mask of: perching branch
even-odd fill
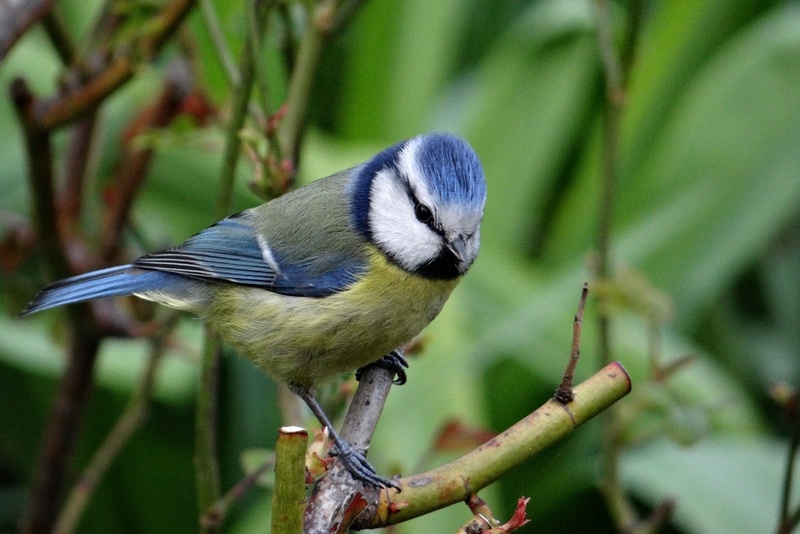
[[[360,491],[353,491],[363,484],[355,480],[339,460],[335,457],[333,465],[315,487],[305,512],[304,532],[338,532],[341,528],[346,529],[357,513],[361,511],[367,504]],[[394,372],[377,366],[369,366],[364,369],[357,389],[346,415],[340,434],[341,438],[347,441],[356,448],[366,452],[394,379]],[[363,493],[373,493],[376,491],[364,489]]]
[[[375,528],[396,524],[464,500],[470,492],[475,492],[497,480],[503,475],[570,433],[576,428],[607,408],[630,391],[630,379],[621,364],[613,362],[574,388],[575,400],[565,406],[552,399],[548,400],[544,405],[508,429],[471,452],[451,462],[424,473],[400,479],[401,493],[391,490],[381,490],[376,505],[374,501],[358,517],[351,527],[355,529]]]

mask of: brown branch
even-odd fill
[[[135,120],[133,126],[127,131],[123,157],[118,169],[118,173],[114,182],[107,191],[107,203],[103,219],[103,234],[101,240],[101,261],[105,266],[117,262],[120,250],[122,233],[137,195],[145,181],[148,167],[154,153],[152,143],[148,143],[143,148],[136,146],[136,136],[149,130],[167,127],[179,115],[182,102],[191,90],[192,81],[186,65],[181,60],[170,63],[163,89],[155,104],[143,110]]]
[[[67,534],[74,531],[98,484],[122,449],[147,418],[148,406],[155,381],[157,369],[165,348],[168,336],[180,316],[176,311],[153,340],[151,350],[146,367],[138,386],[121,415],[70,492],[53,530],[56,534]]]
[[[28,160],[35,227],[51,278],[61,278],[73,274],[59,229],[59,219],[56,207],[50,136],[52,130],[94,110],[106,96],[132,76],[135,66],[129,57],[116,57],[85,84],[71,83],[65,93],[49,100],[36,100],[23,80],[17,79],[11,84],[11,95],[23,129]],[[59,509],[71,459],[92,386],[94,365],[102,334],[88,304],[73,305],[74,312],[67,315],[71,331],[66,371],[60,383],[32,481],[28,503],[22,522],[22,532],[45,532],[51,530]],[[177,0],[161,11],[153,28],[143,37],[138,37],[128,48],[149,59],[183,18],[192,4],[191,0]],[[82,72],[65,75],[66,80],[82,79]],[[74,184],[83,181],[73,176]]]
[[[5,58],[14,45],[26,32],[30,27],[41,19],[50,9],[52,4],[52,0],[27,0],[23,2],[4,3],[0,12],[0,61]]]
[[[275,458],[270,458],[238,482],[213,504],[210,508],[200,519],[200,523],[203,528],[210,529],[215,529],[221,527],[226,516],[230,508],[245,495],[258,483],[259,479],[271,469],[275,467]]]
[[[55,190],[52,163],[53,158],[50,133],[36,126],[33,115],[34,97],[23,79],[17,78],[12,83],[10,89],[11,97],[19,118],[23,130],[28,166],[29,186],[32,193],[32,211],[34,219],[34,226],[39,237],[42,250],[53,278],[61,278],[71,274],[60,237],[55,200]]]
[[[79,233],[81,216],[83,212],[83,200],[85,177],[92,145],[97,116],[95,113],[91,113],[82,120],[73,126],[67,146],[64,165],[63,180],[58,200],[59,216],[59,224],[63,231],[65,243],[70,244]],[[72,254],[69,245],[65,245],[67,254],[73,265],[80,265],[87,262],[76,261],[76,256]]]
[[[75,312],[68,315],[71,333],[66,371],[57,391],[53,409],[33,478],[28,506],[23,521],[22,532],[41,532],[50,530],[57,513],[67,475],[67,469],[92,385],[93,368],[101,336],[90,308],[85,304],[75,305]],[[48,131],[37,128],[32,120],[32,106],[35,99],[22,79],[15,79],[11,86],[11,96],[21,122],[24,135],[29,168],[29,176],[35,227],[41,248],[52,278],[67,277],[71,272],[59,232],[54,194],[51,139]]]
[[[106,98],[133,76],[139,60],[150,60],[173,33],[194,4],[194,0],[174,0],[149,22],[147,34],[135,36],[133,42],[119,45],[118,50],[127,50],[127,53],[112,58],[102,66],[99,72],[92,73],[89,79],[76,88],[70,87],[66,92],[55,97],[37,102],[34,117],[38,128],[48,130],[56,129],[84,115],[94,109]]]
[[[588,283],[584,283],[577,311],[574,317],[573,326],[573,334],[570,357],[560,385],[554,394],[554,398],[559,402],[566,405],[574,399],[573,384],[574,374],[580,355],[580,345],[581,331],[585,305],[588,293]]]
[[[67,481],[69,463],[74,451],[74,447],[84,416],[93,383],[93,371],[100,339],[98,335],[73,334],[69,354],[69,358],[66,371],[59,385],[50,419],[32,480],[28,505],[23,518],[21,532],[26,533],[49,532],[52,528],[59,511],[63,491]]]
[[[349,525],[348,515],[353,506],[360,506],[362,495],[371,494],[374,498],[376,491],[371,488],[364,488],[362,483],[354,479],[339,459],[335,457],[333,466],[315,486],[306,509],[304,521],[304,532],[324,532],[337,531],[336,528]],[[375,366],[368,366],[364,371],[340,432],[340,437],[358,449],[366,453],[392,383],[395,372]]]

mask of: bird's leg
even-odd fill
[[[368,367],[375,366],[395,373],[395,377],[393,381],[394,385],[402,385],[406,383],[407,379],[407,375],[405,370],[410,366],[400,350],[396,349],[377,360],[367,365],[356,370],[355,377],[359,381],[363,373]]]
[[[322,425],[326,427],[334,442],[334,450],[333,454],[339,457],[347,469],[355,478],[368,485],[377,488],[392,488],[400,490],[399,484],[394,480],[379,476],[375,469],[367,460],[364,454],[348,442],[341,438],[322,409],[311,390],[305,387],[291,386],[292,390],[303,400]]]

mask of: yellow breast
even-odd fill
[[[271,375],[282,381],[310,387],[323,378],[366,365],[405,343],[420,332],[439,313],[458,280],[431,280],[408,273],[391,263],[376,248],[370,247],[370,267],[366,274],[346,290],[327,297],[318,298],[286,296],[255,288],[236,288],[224,286],[217,291],[205,316],[213,324],[219,324],[226,340],[241,354],[249,358]]]

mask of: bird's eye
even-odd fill
[[[421,222],[425,224],[429,224],[433,217],[431,210],[425,205],[418,202],[415,206],[415,215],[417,219]]]

